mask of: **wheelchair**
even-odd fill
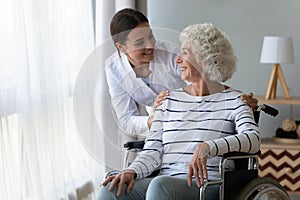
[[[204,200],[205,189],[211,185],[220,185],[219,200],[224,200],[290,200],[289,196],[282,186],[278,182],[271,178],[267,177],[258,177],[258,155],[261,153],[259,152],[255,154],[250,154],[238,152],[231,152],[222,156],[222,158],[219,164],[219,168],[220,178],[216,180],[206,180],[203,186],[199,190],[199,196],[200,200]],[[144,141],[130,141],[123,144],[127,151],[125,158],[125,165],[127,166],[131,163],[127,161],[130,153],[136,154],[141,151],[144,145]],[[254,117],[257,124],[259,121],[260,111],[264,111],[265,113],[275,117],[278,113],[278,110],[267,105],[263,104],[254,112]],[[235,170],[229,171],[225,169],[226,161],[233,160],[235,164]],[[159,172],[155,174],[151,176],[156,176]]]

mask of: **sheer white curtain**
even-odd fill
[[[94,48],[94,40],[91,1],[77,0],[0,0],[0,139],[0,199],[16,200],[21,199],[39,200],[72,199],[83,199],[80,195],[80,189],[93,190],[92,182],[98,184],[103,172],[103,168],[88,152],[82,143],[76,129],[73,116],[73,108],[72,101],[73,89],[77,75],[81,65]]]
[[[99,68],[97,72],[100,78],[98,80],[96,88],[95,87],[94,105],[97,120],[100,124],[99,131],[95,131],[95,133],[101,132],[101,135],[97,134],[84,139],[85,143],[90,147],[92,153],[99,159],[105,163],[106,170],[117,169],[122,169],[123,167],[125,151],[122,147],[126,137],[124,139],[124,134],[119,131],[110,102],[110,97],[106,80],[104,61],[109,56],[116,50],[111,40],[109,31],[110,21],[113,15],[119,10],[125,8],[132,8],[140,10],[146,14],[146,0],[96,0],[96,21],[95,19],[96,25],[96,47],[97,51],[94,56],[102,59],[97,60]],[[97,151],[97,144],[92,141],[99,136],[103,142],[103,146],[106,151],[101,152]],[[90,74],[95,74],[95,71],[91,70]],[[84,110],[92,109],[94,108],[87,108]],[[87,65],[92,68],[90,63]],[[91,57],[90,60],[94,60]],[[85,88],[84,90],[89,90]]]

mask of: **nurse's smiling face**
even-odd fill
[[[191,46],[188,42],[184,42],[181,47],[181,51],[179,55],[177,56],[176,61],[179,66],[180,66],[181,70],[181,77],[182,79],[190,82],[197,81],[202,78],[202,75],[201,74],[203,70],[202,71],[202,67],[196,60],[195,54],[192,51]]]
[[[117,47],[126,54],[127,57],[132,66],[135,67],[143,64],[147,64],[154,59],[154,51],[155,39],[151,29],[148,23],[142,23],[130,31],[130,32],[127,37],[125,44],[123,44],[117,43]]]

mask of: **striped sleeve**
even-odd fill
[[[153,122],[151,127],[150,132],[146,139],[144,148],[143,149],[141,153],[136,157],[134,161],[127,169],[131,169],[135,171],[137,175],[136,179],[140,179],[148,176],[152,174],[152,172],[160,168],[161,166],[162,161],[161,160],[163,148],[162,141],[162,135],[163,131],[161,119],[162,119],[162,115],[163,113],[161,109],[157,109],[154,114]]]
[[[233,111],[232,119],[235,124],[235,128],[236,134],[208,141],[205,142],[210,146],[210,152],[209,157],[213,157],[217,155],[222,155],[229,152],[234,152],[255,153],[259,151],[260,147],[260,137],[258,125],[255,123],[253,113],[251,109],[247,106],[240,106],[234,113]]]

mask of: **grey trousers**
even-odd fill
[[[191,187],[188,186],[187,179],[180,178],[168,176],[158,176],[151,178],[147,178],[135,181],[134,186],[130,193],[126,194],[126,186],[124,186],[122,193],[118,198],[116,195],[117,185],[112,192],[108,190],[110,184],[104,187],[101,187],[96,200],[144,200],[142,199],[151,200],[195,200],[199,199],[199,189],[194,181]],[[205,200],[215,200],[219,199],[219,186],[208,186],[205,191]]]

